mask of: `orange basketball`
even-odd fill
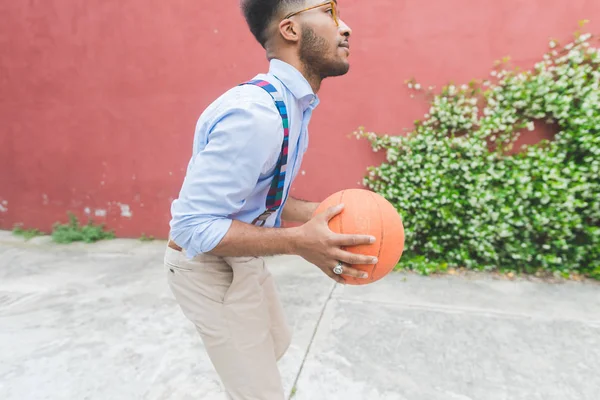
[[[324,212],[330,207],[343,203],[345,208],[337,215],[330,220],[329,227],[334,233],[369,235],[374,236],[377,240],[373,244],[348,247],[343,250],[354,253],[377,257],[379,262],[375,265],[350,265],[352,267],[368,273],[370,278],[364,279],[359,279],[344,275],[342,277],[348,285],[362,285],[371,283],[381,279],[391,272],[398,263],[403,253],[405,236],[404,229],[401,216],[391,203],[379,194],[364,189],[349,189],[335,193],[323,201],[316,210],[315,215]]]

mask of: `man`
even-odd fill
[[[372,243],[375,239],[368,236],[334,234],[328,227],[328,221],[342,211],[343,206],[332,208],[312,218],[318,204],[299,200],[288,196],[291,185],[299,170],[308,141],[308,125],[313,111],[320,101],[316,95],[324,78],[343,75],[349,70],[349,38],[352,30],[340,19],[337,2],[317,0],[242,0],[242,9],[251,31],[265,50],[270,63],[270,71],[228,91],[207,108],[198,121],[194,138],[193,153],[179,197],[172,205],[171,239],[165,256],[169,285],[184,313],[195,325],[231,400],[283,400],[284,396],[277,362],[289,347],[291,337],[272,278],[263,261],[264,256],[288,254],[299,255],[319,268],[332,279],[342,283],[341,275],[367,277],[349,265],[377,263],[376,259],[343,251],[344,246]],[[282,219],[301,223],[298,227],[280,228]]]

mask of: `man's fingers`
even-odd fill
[[[358,265],[375,264],[379,263],[377,257],[358,254],[353,253],[344,251],[340,249],[335,255],[336,259],[346,264],[351,265]]]
[[[326,268],[328,267],[324,268],[321,268],[324,273],[337,282],[343,284],[345,283],[344,278],[334,273],[332,268]]]
[[[332,279],[334,279],[337,283],[344,284],[345,284],[345,280],[340,276],[335,274],[332,274]]]
[[[344,204],[338,204],[338,205],[330,207],[324,212],[324,216],[327,223],[328,222],[342,211],[344,207]]]
[[[346,266],[343,266],[343,270],[342,275],[350,276],[355,278],[364,279],[368,278],[368,273],[365,272],[357,269]]]
[[[336,234],[333,239],[336,246],[345,246],[345,247],[361,245],[371,244],[375,243],[376,239],[375,237],[368,235],[360,235],[340,234]]]

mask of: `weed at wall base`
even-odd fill
[[[45,234],[37,229],[23,229],[23,227],[19,225],[16,225],[13,229],[12,233],[16,236],[18,236],[22,237],[26,240],[29,240],[35,237],[42,236]]]
[[[52,240],[57,243],[64,244],[75,242],[93,243],[102,240],[107,240],[116,238],[113,231],[105,231],[104,225],[94,225],[91,220],[85,225],[80,225],[77,217],[73,214],[69,212],[69,223],[65,224],[56,223],[53,228],[52,235]]]

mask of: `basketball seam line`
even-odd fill
[[[343,225],[343,219],[340,215],[339,222],[340,220],[340,233],[343,234],[344,234]],[[346,191],[342,191],[340,197],[340,203],[344,204],[343,203],[343,200],[345,192]],[[341,246],[341,249],[345,251],[346,249],[347,251],[347,246]],[[344,281],[348,278],[344,277],[343,277]]]
[[[343,218],[339,218],[340,224],[340,231],[343,235],[344,232],[343,227]],[[343,200],[345,192],[346,191],[342,191],[340,199],[340,203],[342,203],[343,205]],[[343,248],[345,251],[345,246]]]
[[[373,280],[373,276],[374,276],[380,261],[379,260],[379,259],[381,255],[381,250],[383,247],[384,236],[383,227],[383,217],[381,208],[377,199],[373,194],[374,193],[370,193],[370,196],[374,199],[377,206],[378,212],[379,210],[381,224],[380,225],[381,233],[380,235],[381,241],[379,245],[377,259],[378,257],[378,261],[377,263],[374,267],[372,271],[371,277],[370,277],[372,282]]]

